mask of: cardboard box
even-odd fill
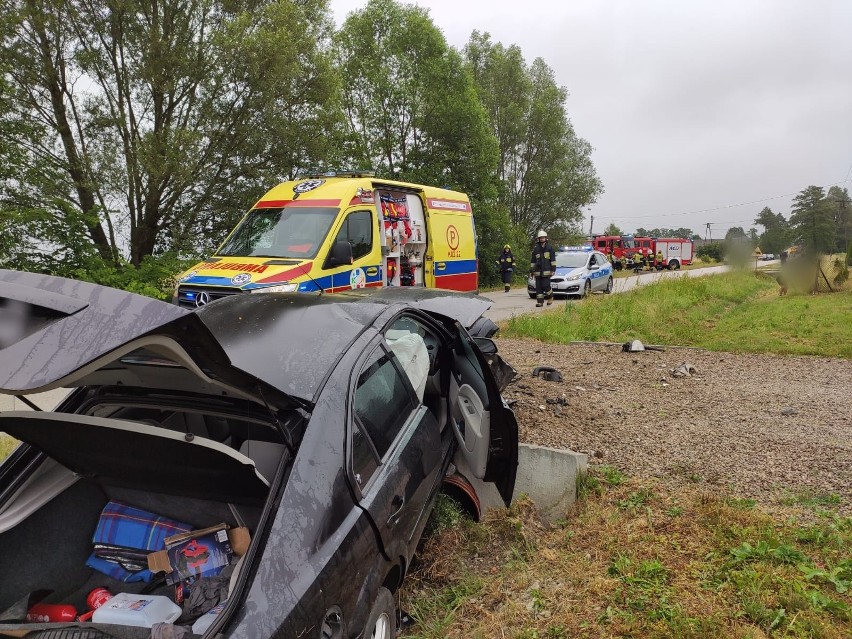
[[[167,572],[167,583],[172,584],[187,580],[193,581],[197,578],[216,575],[230,562],[232,555],[241,556],[245,554],[250,541],[250,536],[247,528],[229,528],[225,523],[212,527],[180,534],[166,539],[166,549],[149,554],[147,558],[149,569],[153,572]]]

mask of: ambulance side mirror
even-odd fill
[[[346,240],[337,240],[332,247],[331,252],[326,261],[326,268],[330,268],[342,265],[349,265],[353,263],[352,245]]]

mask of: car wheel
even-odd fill
[[[393,597],[388,589],[384,587],[380,587],[368,619],[363,636],[366,639],[391,639],[396,636],[396,611]]]
[[[606,287],[604,290],[604,294],[609,294],[613,292],[614,286],[614,282],[612,277],[610,276],[608,279]]]
[[[591,281],[587,279],[585,282],[582,295],[581,297],[586,297],[591,292],[592,284],[591,286]]]
[[[673,260],[669,262],[669,266],[670,270],[679,270],[680,268],[680,264],[677,260]]]

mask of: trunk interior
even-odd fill
[[[276,473],[290,457],[283,432],[295,434],[304,416],[296,410],[277,413],[244,399],[208,397],[179,392],[152,392],[113,388],[90,389],[72,396],[73,413],[19,411],[0,413],[0,429],[29,445],[32,454],[11,455],[0,472],[0,616],[36,590],[52,591],[40,603],[73,605],[79,614],[88,611],[87,594],[101,586],[113,593],[164,595],[175,601],[175,587],[154,576],[154,581],[125,583],[85,565],[93,550],[93,536],[105,505],[117,502],[181,522],[195,530],[223,523],[232,528],[246,527],[253,537]],[[147,636],[145,628],[128,628],[112,636]],[[176,623],[191,625],[196,618],[185,614]],[[0,630],[21,623],[7,616]]]

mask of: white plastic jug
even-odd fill
[[[160,622],[172,623],[180,617],[182,609],[167,597],[159,595],[149,595],[125,593],[118,593],[94,611],[92,619],[93,623],[99,623],[146,627],[150,628],[154,624]]]

